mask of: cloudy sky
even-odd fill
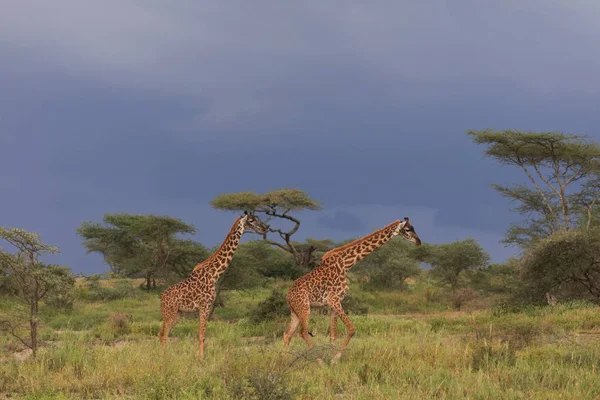
[[[210,246],[220,243],[236,215],[211,209],[208,203],[217,194],[251,189],[260,192],[283,187],[299,187],[324,204],[324,211],[303,214],[302,237],[343,239],[362,236],[400,217],[410,216],[423,241],[437,244],[474,236],[498,262],[516,252],[498,243],[514,216],[509,210],[511,205],[492,190],[489,184],[519,182],[521,174],[485,159],[465,133],[467,129],[511,129],[581,133],[600,140],[600,4],[597,0],[413,1],[195,1],[109,0],[98,2],[75,0],[4,0],[0,18],[0,224],[39,232],[45,241],[60,246],[62,254],[51,261],[70,266],[76,272],[103,272],[106,268],[99,257],[86,255],[74,231],[83,220],[99,221],[105,213],[126,212],[164,214],[182,218],[198,227],[197,239]]]

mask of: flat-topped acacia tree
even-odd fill
[[[216,209],[232,211],[247,211],[255,213],[261,213],[266,216],[265,220],[271,221],[275,218],[293,225],[289,229],[271,227],[268,233],[275,234],[279,236],[283,243],[269,239],[267,234],[263,235],[263,239],[268,243],[289,252],[293,257],[297,266],[304,270],[308,270],[315,262],[320,253],[327,250],[333,246],[333,242],[329,240],[323,240],[307,239],[305,244],[291,239],[298,231],[302,222],[292,213],[307,210],[317,211],[321,209],[321,205],[307,195],[304,191],[297,189],[279,189],[263,194],[252,192],[238,192],[220,195],[211,201],[211,205]]]
[[[525,248],[537,240],[582,226],[588,228],[594,224],[595,211],[600,203],[600,143],[590,140],[587,136],[566,134],[559,132],[524,132],[513,130],[467,131],[475,143],[485,146],[485,155],[494,159],[501,164],[517,167],[522,170],[527,178],[526,183],[509,186],[492,185],[493,188],[518,205],[514,210],[525,217],[524,224],[512,224],[503,242],[518,245]]]

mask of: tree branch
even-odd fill
[[[1,322],[0,320],[0,330],[4,331],[8,333],[12,336],[17,339],[24,345],[28,348],[32,348],[30,343],[28,343],[23,339],[15,332],[15,328],[12,326],[11,322],[6,320],[2,320]]]
[[[517,158],[518,164],[524,171],[538,191],[544,200],[552,218],[556,221],[558,221],[558,220],[554,211],[544,192],[539,186],[533,177],[530,172],[524,165],[519,156],[517,154]]]
[[[288,252],[292,252],[290,249],[283,245],[277,242],[269,240],[265,238],[264,241],[269,244],[272,245],[276,246]]]

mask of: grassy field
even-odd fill
[[[115,300],[99,300],[81,283],[72,312],[44,311],[41,337],[45,342],[34,362],[18,343],[7,336],[0,336],[0,397],[36,399],[127,398],[158,399],[297,399],[589,399],[600,398],[600,310],[594,305],[583,303],[562,304],[555,307],[531,308],[515,313],[498,308],[458,312],[447,310],[428,287],[416,283],[409,292],[369,293],[353,288],[354,298],[368,306],[369,314],[350,316],[358,330],[339,364],[329,365],[333,350],[329,344],[327,316],[315,313],[311,320],[315,349],[309,352],[299,336],[293,339],[287,359],[280,356],[282,334],[287,324],[287,317],[255,324],[249,317],[254,307],[269,295],[270,289],[228,294],[224,307],[217,308],[207,330],[207,351],[203,362],[196,359],[198,323],[194,315],[184,319],[173,330],[164,359],[156,336],[161,325],[158,295],[133,289],[130,281],[108,283],[115,292]],[[16,305],[9,299],[0,299],[0,314],[10,314]],[[346,331],[339,322],[337,346],[341,344]],[[317,357],[325,360],[323,366],[316,362]]]

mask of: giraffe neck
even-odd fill
[[[234,254],[238,247],[244,231],[244,224],[246,217],[244,216],[237,219],[219,249],[209,258],[195,267],[194,271],[202,269],[210,273],[215,281],[219,278],[222,273],[227,269],[231,262]]]
[[[341,247],[332,250],[325,254],[322,258],[323,261],[331,255],[336,255],[339,260],[340,258],[345,269],[350,269],[357,263],[366,256],[399,234],[402,223],[398,220],[381,229],[371,234]]]

